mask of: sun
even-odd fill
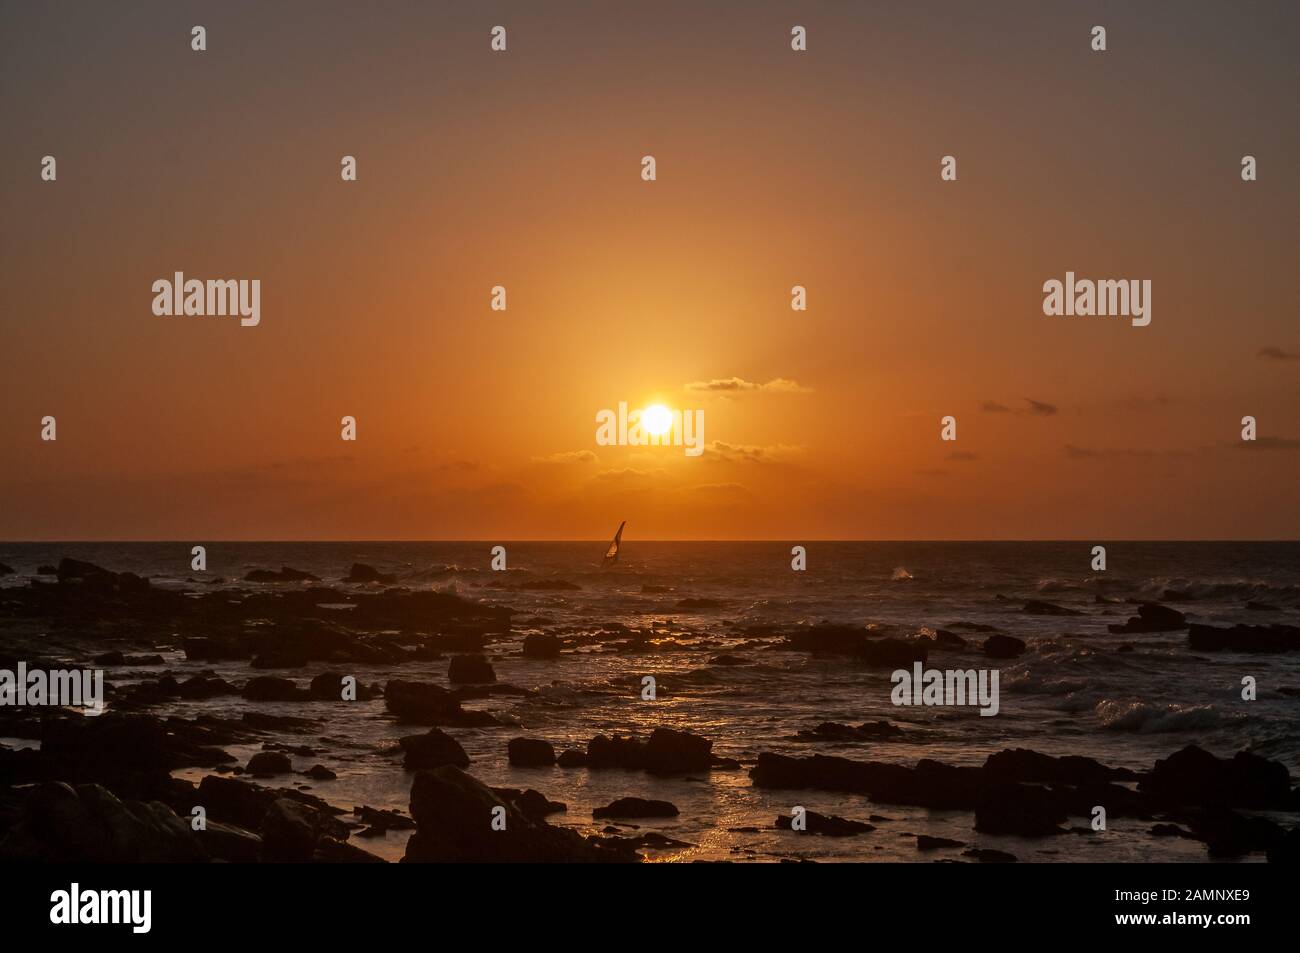
[[[672,428],[673,418],[671,411],[660,403],[647,407],[643,412],[641,418],[642,428],[649,434],[655,436],[662,436]]]

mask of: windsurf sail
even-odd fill
[[[625,519],[620,524],[606,552],[602,561],[602,568],[611,564],[617,563],[620,544],[623,530],[626,525]]]

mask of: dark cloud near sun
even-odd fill
[[[1271,360],[1285,362],[1300,360],[1300,354],[1287,351],[1282,348],[1270,345],[1261,348],[1257,353],[1257,357],[1267,360]]]

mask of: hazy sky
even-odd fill
[[[1298,321],[1300,9],[1295,3],[796,3],[24,3],[0,2],[0,539],[594,538],[628,519],[628,538],[1297,538],[1300,534],[1300,325]],[[623,401],[705,409],[706,452],[596,446],[595,413]],[[232,318],[154,316],[151,283],[179,271],[190,277],[261,279],[261,325],[248,329]],[[1042,283],[1065,275],[1152,280],[1152,322],[1043,315]],[[1242,444],[1240,419],[1258,417],[1260,441]],[[357,156],[359,181],[340,181],[342,155]],[[488,49],[493,25],[508,28],[508,52]],[[958,181],[940,182],[940,158],[957,157]],[[808,28],[808,52],[790,50],[792,25]],[[1240,180],[1244,154],[1258,157],[1259,181]],[[490,288],[507,287],[508,311],[489,310]],[[943,415],[958,418],[957,442],[939,440]],[[340,440],[341,416],[357,417],[358,441]],[[192,25],[207,27],[207,52],[190,50]],[[1090,50],[1092,25],[1107,27],[1107,52]],[[790,310],[794,284],[808,288],[808,311]],[[42,156],[57,157],[57,182],[40,180]],[[57,417],[57,442],[39,439],[44,415]],[[641,181],[644,154],[656,156],[658,181]]]

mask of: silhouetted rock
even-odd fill
[[[797,651],[807,651],[816,654],[855,654],[859,652],[868,639],[869,632],[865,627],[825,624],[820,624],[788,634],[787,639],[790,647]]]
[[[267,862],[310,862],[315,849],[318,835],[315,816],[301,804],[287,799],[277,799],[271,803],[263,819],[261,828],[262,848],[262,861]]]
[[[1008,785],[999,787],[984,796],[975,811],[975,830],[982,833],[995,834],[1009,834],[1030,837],[1036,837],[1064,833],[1059,825],[1067,820],[1067,813],[1058,797],[1043,788],[1029,785]]]
[[[876,829],[874,825],[855,821],[832,815],[825,815],[812,811],[805,811],[805,828],[793,832],[798,833],[836,837],[855,836],[862,833],[868,833]],[[782,815],[776,818],[774,827],[781,830],[792,831],[795,817]]]
[[[498,796],[531,819],[540,820],[551,814],[567,812],[567,805],[562,802],[551,801],[534,789],[519,790],[519,789],[494,787],[490,789]]]
[[[0,562],[0,576],[15,574],[15,570],[6,564]]]
[[[1080,611],[1038,600],[1030,600],[1025,602],[1022,611],[1027,614],[1058,616],[1078,616],[1084,614]]]
[[[272,804],[278,799],[288,799],[296,802],[315,814],[314,826],[317,830],[342,839],[347,838],[348,828],[336,819],[343,811],[310,794],[287,788],[273,789],[253,783],[208,774],[202,779],[192,801],[204,807],[209,816],[252,831],[260,831],[264,817]]]
[[[384,692],[386,708],[401,721],[421,725],[440,725],[466,727],[478,727],[496,724],[496,719],[486,712],[465,711],[456,696],[441,686],[393,679],[386,684]]]
[[[448,680],[454,684],[480,684],[496,682],[496,675],[494,669],[485,656],[478,654],[465,654],[453,656],[450,661],[448,673]]]
[[[1175,631],[1187,627],[1186,618],[1182,613],[1166,606],[1148,602],[1140,604],[1137,617],[1132,617],[1123,625],[1109,625],[1108,630],[1114,634],[1120,634]]]
[[[1012,863],[1017,862],[1016,856],[1010,853],[990,848],[972,848],[962,852],[964,856],[973,857],[981,863]]]
[[[388,585],[396,584],[397,579],[395,575],[382,573],[367,564],[354,563],[348,575],[343,581],[347,583],[359,584],[376,583]]]
[[[278,571],[259,569],[253,570],[245,575],[244,581],[261,583],[270,582],[298,582],[305,581],[316,582],[320,579],[313,574],[288,567],[283,567]]]
[[[556,760],[554,748],[550,742],[540,739],[532,739],[520,737],[512,739],[508,742],[508,760],[511,765],[526,767],[548,767],[554,765]]]
[[[276,676],[258,676],[248,680],[242,691],[243,697],[251,701],[267,701],[284,702],[309,700],[311,696],[307,690],[300,687],[292,680]]]
[[[952,632],[945,629],[937,629],[935,636],[935,641],[939,644],[957,648],[965,647],[968,644],[966,639]]]
[[[640,859],[634,850],[583,837],[574,831],[556,827],[529,817],[474,778],[455,767],[449,766],[416,773],[412,787],[410,808],[418,829],[408,842],[403,862],[634,862]],[[504,829],[493,829],[494,820],[504,821]]]
[[[865,642],[853,656],[869,665],[899,668],[909,667],[914,663],[919,662],[924,665],[928,657],[927,640],[888,638],[884,638],[873,641]]]
[[[986,656],[999,659],[1014,658],[1024,653],[1026,649],[1026,643],[1019,639],[1008,635],[996,634],[988,637],[984,642],[983,649]]]
[[[1273,821],[1260,816],[1247,816],[1222,806],[1215,806],[1194,811],[1189,817],[1189,826],[1193,837],[1204,842],[1210,857],[1239,857],[1250,853],[1274,850],[1285,844],[1286,830]]]
[[[802,729],[789,739],[802,742],[850,743],[871,740],[893,740],[903,737],[904,731],[886,721],[879,721],[853,726],[830,722],[823,722],[814,729]]]
[[[606,768],[619,768],[638,769],[644,766],[644,743],[634,738],[616,735],[610,737],[599,735],[588,741],[586,766],[593,769]]]
[[[636,797],[624,797],[615,800],[607,806],[594,809],[592,815],[594,819],[605,818],[654,818],[675,817],[679,815],[679,809],[670,802]]]
[[[955,848],[965,846],[964,842],[941,837],[925,835],[917,835],[917,849],[923,851],[946,848]]]
[[[206,861],[209,857],[191,831],[190,825],[162,802],[123,801],[98,784],[69,785],[62,783],[48,783],[34,787],[21,804],[19,815],[0,844],[0,859],[11,862],[76,863],[158,863]]]
[[[542,633],[532,633],[523,638],[522,653],[526,658],[541,659],[552,659],[560,656],[562,643],[560,639],[554,635]]]
[[[558,755],[556,763],[560,768],[576,768],[588,766],[588,757],[585,751],[574,749],[568,749]]]
[[[463,748],[454,738],[435,727],[425,734],[400,738],[399,742],[405,753],[403,765],[406,770],[411,771],[434,768],[446,765],[452,765],[463,768],[470,764],[470,760]]]
[[[1289,625],[1270,625],[1266,626],[1236,625],[1225,628],[1193,623],[1189,628],[1189,648],[1195,651],[1231,651],[1255,653],[1274,653],[1300,650],[1300,627]]]
[[[1195,745],[1189,745],[1169,757],[1156,762],[1148,778],[1138,787],[1163,803],[1175,805],[1216,806],[1287,810],[1292,803],[1288,769],[1284,764],[1244,751],[1238,752],[1232,759],[1221,759]]]
[[[1009,782],[1056,783],[1076,786],[1137,779],[1137,774],[1129,769],[1108,767],[1092,759],[1079,756],[1054,757],[1026,749],[1003,749],[989,756],[984,765],[985,771],[998,779]]]
[[[264,751],[253,755],[246,766],[246,772],[255,777],[268,777],[280,774],[290,773],[293,769],[289,758],[285,754],[269,751]]]
[[[328,781],[337,780],[338,776],[335,772],[319,764],[316,764],[302,774],[306,776],[318,781]]]
[[[645,769],[656,774],[670,774],[709,769],[711,762],[712,741],[691,733],[663,728],[655,728],[641,753],[641,762]]]

